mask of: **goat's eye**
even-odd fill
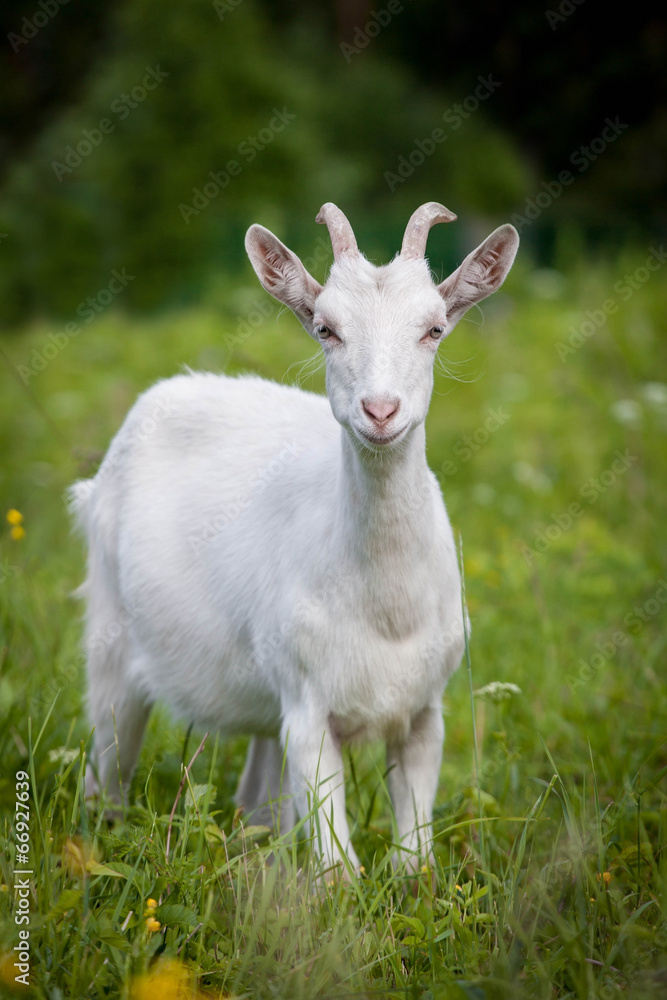
[[[315,326],[314,332],[320,340],[324,340],[329,338],[336,335],[333,332],[329,327],[324,324],[319,324]]]
[[[436,324],[428,330],[428,332],[421,338],[422,342],[427,342],[431,340],[438,341],[444,336],[445,330],[444,325]]]

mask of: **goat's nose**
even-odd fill
[[[400,402],[397,398],[393,400],[362,400],[362,405],[365,412],[376,424],[380,424],[384,423],[396,414],[400,406]]]

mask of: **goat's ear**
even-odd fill
[[[518,233],[513,226],[506,224],[495,230],[479,247],[466,257],[458,269],[438,286],[438,291],[445,300],[447,311],[447,321],[446,332],[449,333],[470,307],[495,292],[503,283],[514,261],[519,243]]]
[[[263,287],[273,296],[292,310],[311,334],[315,302],[323,287],[307,272],[299,258],[269,231],[260,225],[255,224],[249,228],[245,240],[245,247],[252,265]]]

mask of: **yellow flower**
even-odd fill
[[[139,977],[133,982],[131,990],[131,1000],[198,1000],[203,996],[191,984],[189,971],[186,966],[174,960],[167,960],[157,966],[154,970]]]
[[[154,910],[157,909],[158,904],[156,900],[150,897],[147,901],[147,907]]]
[[[16,989],[15,975],[18,974],[18,970],[14,968],[14,964],[17,960],[16,953],[8,952],[0,954],[0,982],[4,983]]]
[[[12,538],[17,541],[25,537],[25,529],[21,525],[17,525],[12,527],[10,533]]]
[[[596,874],[597,881],[602,881],[605,885],[609,885],[612,879],[612,875],[610,871],[604,871],[606,872]]]
[[[62,849],[62,858],[64,866],[70,875],[77,877],[86,877],[94,866],[99,864],[101,857],[100,852],[94,847],[77,836],[73,838],[68,838],[64,843]]]
[[[146,928],[148,933],[152,933],[156,932],[160,930],[162,925],[159,921],[152,916],[149,916],[146,920]]]
[[[6,518],[9,524],[17,526],[22,524],[23,520],[23,515],[18,510],[14,509],[10,509],[7,513]]]

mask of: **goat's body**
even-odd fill
[[[395,811],[398,841],[415,867],[430,852],[432,808],[436,792],[444,734],[441,699],[447,679],[458,664],[465,642],[457,555],[440,488],[426,464],[424,424],[433,384],[433,363],[439,343],[466,310],[499,287],[511,265],[519,238],[511,226],[500,227],[436,288],[423,255],[429,226],[455,218],[444,206],[428,202],[409,221],[399,258],[378,269],[359,254],[354,235],[341,211],[327,204],[318,218],[330,227],[335,260],[324,288],[311,277],[295,255],[262,226],[250,227],[245,246],[263,287],[294,311],[325,353],[328,399],[254,377],[235,378],[192,373],[159,383],[140,398],[114,440],[96,478],[73,487],[73,504],[89,541],[86,632],[90,717],[95,726],[94,767],[86,774],[89,793],[99,783],[115,796],[128,786],[152,703],[164,700],[180,718],[228,735],[246,733],[254,736],[236,797],[257,816],[265,802],[288,792],[280,826],[292,823],[292,801],[301,817],[312,815],[321,853],[330,863],[356,862],[346,817],[341,749],[343,742],[381,738],[387,743],[388,783]]]
[[[422,482],[401,480],[401,496],[377,498],[372,509],[357,509],[352,533],[347,513],[367,498],[341,495],[350,485],[343,473],[343,434],[325,398],[256,378],[189,374],[158,383],[137,402],[111,446],[97,477],[74,488],[80,518],[86,526],[90,553],[86,593],[106,592],[107,601],[89,604],[87,631],[89,651],[104,678],[110,670],[132,703],[165,701],[180,718],[226,732],[279,737],[286,707],[303,699],[306,687],[324,708],[338,741],[377,738],[395,741],[406,737],[412,721],[441,691],[460,658],[463,635],[455,548],[439,488],[424,462]],[[95,689],[91,689],[91,714],[100,726],[108,705],[95,706]]]

